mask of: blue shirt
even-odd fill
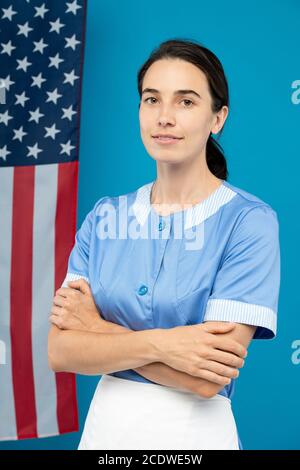
[[[279,225],[276,213],[271,206],[257,197],[224,181],[211,195],[200,203],[178,212],[174,212],[169,216],[161,216],[150,202],[153,181],[127,194],[115,197],[105,196],[99,199],[84,220],[75,237],[75,244],[69,257],[67,275],[64,282],[82,277],[89,282],[94,298],[103,318],[134,330],[174,327],[180,325],[191,325],[212,320],[235,322],[258,326],[253,339],[271,339],[276,335],[277,313],[280,279]],[[153,383],[130,368],[110,374],[125,379]],[[227,397],[232,398],[235,379],[218,393]]]

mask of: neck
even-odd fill
[[[158,162],[157,173],[157,177],[151,191],[151,203],[156,204],[177,204],[181,205],[190,204],[197,204],[207,197],[222,184],[223,181],[212,174],[206,165],[201,168],[183,168],[179,165],[171,165]]]

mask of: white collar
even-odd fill
[[[185,230],[190,228],[199,224],[212,215],[217,212],[219,208],[230,201],[237,193],[231,189],[226,185],[226,181],[223,181],[221,185],[203,201],[187,209],[186,208],[185,221]],[[144,224],[152,208],[151,207],[150,198],[152,186],[155,182],[153,181],[144,185],[137,190],[136,198],[132,206],[135,215],[140,225]]]

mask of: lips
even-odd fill
[[[182,137],[174,136],[176,135],[166,134],[156,134],[158,135],[153,135],[152,137],[160,139],[180,139],[178,140],[182,139]]]
[[[164,135],[158,135],[152,137],[157,144],[162,145],[173,145],[180,142],[183,138],[181,138],[176,136]]]

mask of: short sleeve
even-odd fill
[[[269,205],[259,205],[249,210],[240,219],[233,230],[228,241],[221,264],[216,276],[211,293],[208,300],[204,317],[204,321],[216,320],[242,323],[257,326],[253,339],[271,339],[276,336],[278,302],[280,283],[280,261],[279,226],[276,212]]]
[[[93,208],[86,216],[80,227],[77,231],[75,235],[75,243],[73,247],[69,256],[68,263],[67,272],[65,278],[63,282],[62,287],[67,287],[67,281],[76,280],[80,278],[85,279],[89,284],[89,255],[91,235],[94,220],[96,213],[97,208],[99,204],[104,198],[104,197],[97,201]]]

